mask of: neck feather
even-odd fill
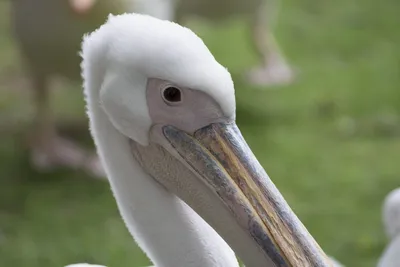
[[[193,267],[197,266],[222,267],[237,267],[238,263],[233,252],[225,242],[206,222],[181,200],[167,191],[143,170],[135,160],[130,151],[129,140],[115,129],[99,105],[98,90],[102,84],[91,83],[87,78],[85,84],[86,98],[90,120],[92,135],[96,144],[99,155],[105,168],[116,200],[121,214],[131,234],[157,267],[176,267],[180,266]]]

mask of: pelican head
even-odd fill
[[[224,239],[248,267],[269,266],[329,266],[328,259],[289,207],[249,148],[235,123],[235,104],[234,87],[229,71],[217,62],[200,38],[191,31],[175,23],[137,14],[111,15],[104,25],[84,38],[82,54],[83,58],[82,66],[86,98],[92,134],[122,214],[131,232],[145,251],[157,260],[156,243],[163,242],[162,235],[169,231],[178,231],[169,238],[185,238],[176,233],[188,226],[187,234],[196,235],[205,244],[204,235],[213,236],[205,225],[202,231],[197,230],[193,222],[201,224],[199,220],[194,219],[177,230],[166,221],[170,220],[181,223],[187,219],[181,210],[191,219],[198,215]],[[185,203],[166,207],[170,194]],[[157,223],[163,230],[153,228],[160,236],[149,230],[146,238],[144,232]],[[166,243],[164,248],[159,250],[159,255],[174,246]],[[144,217],[157,213],[152,220],[144,221]],[[212,266],[229,266],[221,264],[215,258]],[[196,216],[185,210],[185,205],[196,212]],[[165,195],[164,199],[151,206],[153,201]],[[178,210],[172,219],[172,209]]]

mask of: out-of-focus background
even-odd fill
[[[291,66],[296,69],[296,80],[288,85],[263,87],[249,85],[243,78],[243,70],[253,65],[257,60],[248,40],[249,33],[245,23],[239,16],[217,25],[192,18],[188,24],[204,41],[216,58],[229,69],[235,82],[237,101],[237,120],[245,138],[264,167],[285,198],[324,250],[348,266],[375,266],[387,242],[381,221],[381,205],[387,193],[400,185],[400,33],[400,2],[396,0],[377,1],[373,0],[302,1],[282,0],[274,33]],[[124,266],[144,266],[150,262],[133,241],[120,217],[108,184],[104,181],[93,179],[81,172],[62,169],[46,173],[37,172],[30,166],[27,154],[26,133],[30,130],[33,110],[30,90],[10,28],[10,1],[0,1],[0,266],[55,267],[77,262],[91,262],[115,267]],[[62,134],[77,138],[89,147],[93,146],[87,129],[81,86],[59,81],[51,92],[52,102],[59,124],[66,129]]]

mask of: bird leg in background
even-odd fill
[[[33,137],[30,142],[31,156],[31,161],[35,168],[39,170],[49,170],[58,167],[67,167],[77,169],[82,169],[92,175],[99,177],[105,177],[103,169],[98,158],[95,154],[91,155],[74,143],[59,136],[57,133],[50,106],[49,82],[47,77],[39,75],[32,75],[33,88],[35,108],[34,129]]]
[[[272,16],[272,12],[266,12],[266,1],[263,1],[263,3],[254,16],[252,16],[251,27],[252,38],[251,39],[255,49],[259,57],[262,61],[261,66],[251,70],[247,77],[252,84],[263,85],[272,85],[287,84],[292,82],[294,78],[293,71],[285,59],[272,33],[272,25],[270,16]]]

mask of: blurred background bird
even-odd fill
[[[258,66],[251,69],[246,74],[247,81],[253,84],[261,85],[265,88],[266,86],[287,84],[292,82],[294,78],[294,72],[291,66],[287,62],[281,50],[274,37],[273,31],[279,11],[281,0],[251,0],[247,1],[239,0],[176,0],[176,21],[181,24],[185,25],[188,18],[192,17],[196,17],[207,23],[218,24],[240,17],[246,21],[248,34],[248,41],[257,55],[258,59]],[[228,47],[231,42],[226,40]]]
[[[80,61],[79,53],[82,37],[85,33],[94,29],[103,22],[109,13],[117,13],[132,10],[133,1],[126,0],[112,1],[80,0],[40,0],[36,1],[24,0],[12,1],[12,11],[11,16],[13,32],[21,53],[29,79],[29,85],[33,92],[33,102],[35,107],[34,122],[30,144],[31,162],[40,171],[62,166],[84,170],[96,177],[103,177],[104,173],[98,158],[94,152],[90,152],[75,143],[60,136],[57,129],[51,104],[51,95],[52,83],[55,77],[62,77],[79,84],[81,80],[79,67]]]
[[[399,266],[400,262],[400,188],[397,188],[389,193],[386,197],[383,204],[382,213],[384,228],[388,238],[388,244],[378,262],[378,267],[394,267]]]

